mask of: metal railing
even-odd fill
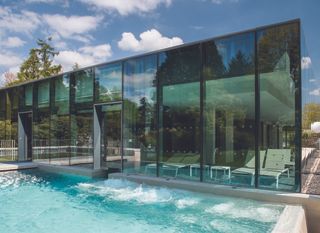
[[[0,140],[0,161],[15,161],[17,160],[18,150],[17,142],[14,140]]]

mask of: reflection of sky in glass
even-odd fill
[[[228,68],[231,60],[236,57],[236,55],[239,51],[243,54],[244,54],[247,59],[251,59],[253,55],[254,51],[254,38],[252,33],[246,33],[248,34],[243,34],[230,37],[223,39],[216,40],[215,42],[219,53],[222,57],[223,62],[226,68]]]
[[[55,82],[55,101],[61,101],[68,100],[69,98],[69,76],[67,75],[63,75],[63,76],[56,79]]]
[[[75,89],[75,99],[77,103],[92,101],[93,97],[93,87],[92,72],[91,67],[90,69],[82,71],[75,73],[75,78],[76,82]]]
[[[96,83],[98,83],[99,93],[99,97],[106,96],[110,96],[111,99],[113,94],[121,94],[121,85],[122,67],[121,63],[117,63],[119,64],[110,64],[105,66],[99,67],[97,67],[95,71],[95,75]]]
[[[308,51],[308,49],[305,43],[305,38],[303,33],[303,29],[301,35],[301,72],[302,78],[301,76],[302,94],[302,108],[305,104],[310,103],[320,103],[320,80],[315,77],[313,72],[312,65],[312,61],[309,56]]]
[[[156,59],[156,55],[150,55],[150,56],[142,58],[131,60],[125,63],[124,87],[124,98],[139,104],[140,100],[145,97],[150,104],[154,104],[156,96],[155,95],[156,88],[155,87],[156,65],[157,67]]]
[[[25,106],[31,106],[33,101],[32,99],[33,95],[33,86],[31,83],[29,86],[28,84],[25,88]]]
[[[43,82],[39,84],[38,89],[38,105],[47,105],[45,106],[49,105],[49,81],[45,81],[47,82]]]

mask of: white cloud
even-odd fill
[[[308,93],[311,95],[317,96],[320,96],[320,89],[316,89],[311,91]]]
[[[136,39],[136,37],[130,32],[126,32],[122,33],[122,37],[120,41],[118,41],[118,47],[123,50],[130,51],[138,52],[145,51],[151,51],[168,47],[170,47],[178,45],[183,44],[183,40],[182,39],[178,37],[174,37],[170,38],[162,36],[160,32],[159,33],[156,29],[152,29],[144,32],[139,35],[140,40]]]
[[[211,0],[212,3],[219,5],[223,3],[228,3],[226,2],[232,3],[236,3],[240,1],[238,0]]]
[[[69,7],[69,1],[67,0],[26,0],[24,1],[28,4],[32,4],[36,3],[35,4],[39,3],[48,4],[60,4],[58,5],[66,8]]]
[[[318,80],[314,79],[309,79],[309,82],[316,82]]]
[[[0,42],[0,45],[4,47],[11,48],[19,47],[23,46],[26,42],[22,40],[18,37],[9,37],[5,40]]]
[[[89,35],[85,35],[89,32],[96,29],[103,18],[99,16],[93,17],[95,16],[71,16],[69,17],[62,15],[57,14],[53,15],[44,14],[43,17],[44,21],[48,24],[51,29],[57,33],[62,37],[70,39],[75,39],[83,42],[87,42],[93,38]]]
[[[56,2],[56,0],[25,0],[26,3],[52,3]]]
[[[108,44],[101,44],[103,45],[93,46],[86,46],[79,49],[79,51],[84,53],[86,54],[90,54],[98,58],[111,57],[112,53],[111,50],[111,46]]]
[[[10,52],[6,51],[0,51],[0,66],[3,67],[7,68],[17,66],[21,64],[22,63],[22,59],[18,56]]]
[[[112,56],[112,52],[111,47],[109,44],[101,44],[103,45],[92,46],[88,46],[82,47],[75,51],[73,50],[68,50],[60,51],[58,57],[57,55],[54,59],[55,63],[60,64],[63,66],[63,70],[66,71],[71,70],[73,65],[77,62],[80,66],[80,67],[92,65],[99,63],[105,62],[108,58]]]
[[[121,15],[126,15],[138,13],[146,13],[155,10],[158,6],[163,5],[167,6],[167,7],[171,5],[172,0],[79,0],[82,2],[93,6],[97,8],[98,9],[104,9],[110,11],[116,11]]]
[[[29,11],[21,11],[21,13],[13,13],[12,10],[7,7],[0,7],[0,30],[12,32],[16,32],[23,33],[30,35],[34,30],[38,28],[41,23],[40,16],[37,14],[33,12]]]
[[[312,63],[311,58],[309,57],[302,57],[301,60],[301,68],[304,69],[309,69],[311,67]]]

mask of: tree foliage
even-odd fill
[[[303,129],[310,129],[312,123],[320,121],[320,104],[316,103],[309,103],[304,105],[302,116],[302,125]]]
[[[5,86],[9,86],[16,82],[17,76],[15,74],[9,71],[8,71],[4,73],[4,84]]]
[[[17,75],[17,79],[16,79],[6,85],[10,85],[19,83],[31,80],[38,79],[58,74],[63,70],[61,65],[53,65],[53,59],[58,53],[50,44],[51,40],[51,36],[46,40],[37,39],[37,43],[38,47],[30,49],[29,55],[27,59],[21,64],[20,69]]]

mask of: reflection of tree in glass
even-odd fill
[[[294,24],[289,25],[284,25],[261,31],[260,31],[258,39],[258,51],[259,69],[261,73],[273,72],[282,56],[286,53],[288,53],[290,60],[290,74],[297,75],[291,72],[298,72],[297,68],[299,65],[299,56],[297,56],[299,53],[299,36],[298,27]]]
[[[233,76],[239,76],[247,74],[252,74],[254,71],[254,66],[251,58],[249,58],[239,50],[238,51],[235,57],[232,58],[229,63],[228,75]]]
[[[178,49],[161,54],[160,57],[161,63],[158,69],[157,77],[161,77],[160,81],[161,81],[163,85],[166,85],[174,83],[182,83],[186,82],[199,81],[200,75],[200,68],[201,68],[200,64],[201,58],[200,53],[200,49],[199,44],[191,47]]]
[[[305,129],[310,129],[312,123],[320,121],[320,104],[316,103],[309,103],[304,105],[302,116],[302,128]]]
[[[226,73],[226,68],[222,60],[222,56],[219,53],[216,45],[215,42],[209,42],[211,43],[207,43],[205,48],[206,52],[206,63],[204,71],[204,74],[206,78],[206,80],[220,78]]]

